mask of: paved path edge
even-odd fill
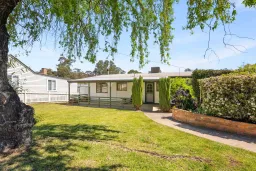
[[[205,138],[210,140],[228,145],[235,147],[244,149],[256,153],[256,138],[252,137],[235,134],[219,131],[211,129],[194,126],[193,126],[189,124],[183,123],[176,121],[171,118],[172,114],[170,113],[149,112],[144,112],[145,115],[152,120],[160,124],[179,130],[199,137]]]

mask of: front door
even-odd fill
[[[146,103],[154,103],[154,83],[152,82],[146,82],[145,85],[145,92],[146,100],[145,98]]]

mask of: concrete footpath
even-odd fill
[[[201,137],[214,141],[228,145],[244,149],[249,151],[256,152],[256,138],[240,135],[225,132],[199,127],[194,126],[176,121],[171,118],[171,113],[148,112],[147,112],[144,112],[146,116],[147,116],[154,121],[161,124],[171,127],[175,129],[195,135]]]

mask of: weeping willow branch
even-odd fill
[[[8,28],[11,36],[10,39],[14,47],[20,47],[26,49],[27,44],[32,47],[33,43],[37,41],[41,42],[45,34],[51,33],[56,41],[63,49],[68,57],[73,59],[78,58],[83,58],[94,63],[96,60],[98,51],[100,50],[100,38],[103,37],[105,41],[103,51],[108,53],[112,58],[117,51],[117,47],[123,31],[131,31],[130,39],[131,45],[131,61],[135,58],[139,59],[140,68],[146,64],[149,53],[148,46],[148,42],[151,35],[154,35],[155,41],[159,46],[161,59],[163,63],[168,63],[170,59],[170,51],[169,47],[173,40],[172,25],[174,19],[173,14],[173,5],[176,0],[164,0],[160,1],[146,0],[87,0],[46,0],[42,1],[34,0],[22,0],[18,5],[15,10],[9,18],[8,23]]]
[[[224,46],[227,47],[231,47],[232,50],[232,48],[239,52],[243,53],[247,53],[246,50],[247,52],[247,48],[245,46],[241,45],[237,45],[231,44],[226,41],[227,36],[231,36],[230,37],[231,40],[233,36],[238,38],[241,39],[245,39],[254,40],[253,38],[247,37],[238,36],[237,34],[231,33],[229,26],[228,25],[228,30],[227,32],[226,25],[223,23],[222,23],[224,31],[223,42]],[[241,47],[245,50],[240,50],[239,47]]]

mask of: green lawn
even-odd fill
[[[156,123],[147,118],[142,112],[129,111],[112,109],[103,109],[52,104],[35,104],[34,106],[36,113],[35,115],[37,122],[33,130],[34,140],[32,148],[28,152],[20,154],[18,153],[7,157],[1,156],[0,161],[0,170],[59,170],[141,170],[210,170],[256,170],[256,153],[249,152],[241,149],[235,148],[191,135]]]

